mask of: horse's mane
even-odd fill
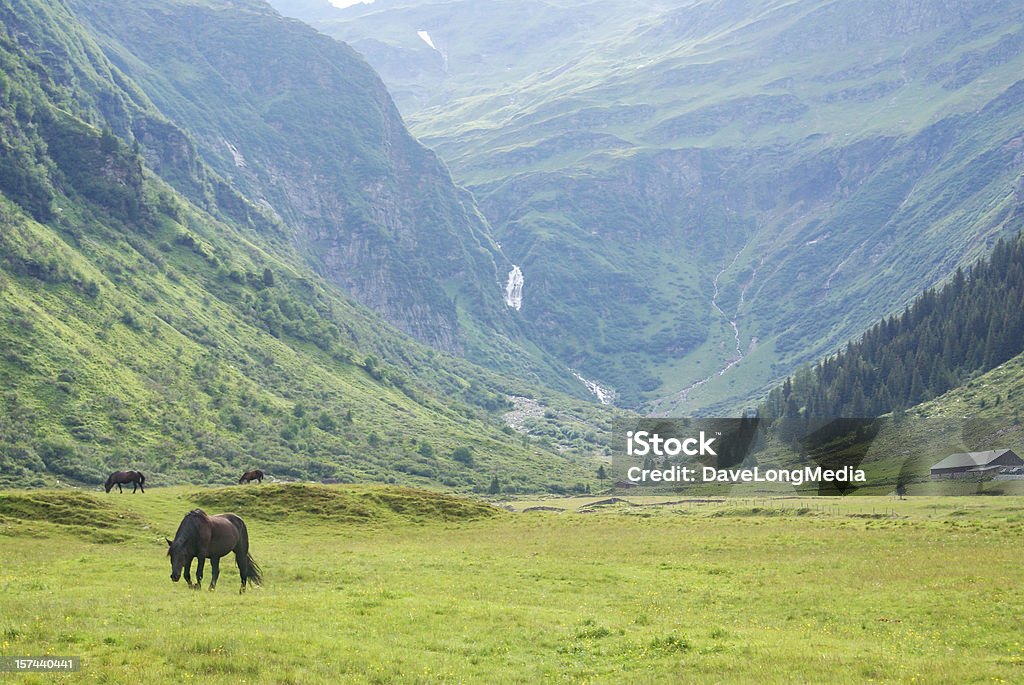
[[[177,530],[174,540],[168,548],[168,555],[170,555],[172,549],[185,545],[199,538],[200,529],[203,523],[209,522],[209,517],[202,509],[196,508],[185,515]]]

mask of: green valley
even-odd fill
[[[353,44],[379,70],[414,132],[451,166],[455,179],[472,190],[504,254],[525,273],[521,320],[537,345],[586,377],[617,391],[619,403],[662,413],[736,413],[802,364],[836,350],[876,321],[987,252],[998,237],[1019,230],[1022,24],[1016,3],[968,1],[949,3],[802,0],[798,2],[652,2],[641,6],[610,2],[381,0],[337,10],[321,0],[276,0],[277,7]]]
[[[23,683],[1003,683],[1024,681],[1022,539],[1024,524],[1024,14],[1013,0],[330,0],[0,0],[0,680]],[[76,659],[77,673],[23,672],[25,658]],[[206,588],[190,588],[193,563],[205,569]],[[117,477],[142,485],[144,489],[103,489]]]

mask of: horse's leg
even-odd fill
[[[119,493],[123,493],[122,487],[120,481],[117,485],[119,489]]]
[[[191,575],[192,558],[191,557],[186,560],[184,567],[184,577],[186,581],[189,588],[193,588],[193,585]]]
[[[197,556],[197,574],[195,588],[193,588],[197,590],[201,589],[201,585],[203,577],[205,562],[205,557],[201,555]]]
[[[133,487],[132,495],[133,494],[135,494],[137,489],[137,481],[132,481]]]
[[[141,491],[144,495],[144,487],[142,482],[140,480],[139,485],[140,492]]]
[[[209,588],[211,591],[215,589],[218,580],[219,574],[219,567],[220,557],[211,557],[210,559],[212,579]]]

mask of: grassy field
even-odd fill
[[[262,485],[215,490],[153,488],[143,496],[47,490],[0,492],[0,655],[81,655],[80,674],[6,676],[11,682],[227,682],[232,683],[637,682],[1020,682],[1024,677],[1024,654],[1019,619],[1024,612],[1021,497],[815,500],[728,500],[701,505],[635,506],[620,503],[589,513],[510,512],[477,502],[401,488]],[[170,581],[163,536],[172,537],[181,516],[198,504],[212,514],[233,509],[247,520],[253,557],[264,567],[265,585],[239,597],[233,563],[226,563],[217,592],[195,592]],[[575,509],[593,499],[561,501],[562,508]],[[665,501],[638,498],[637,505]]]

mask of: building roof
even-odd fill
[[[968,469],[986,466],[1008,452],[1013,452],[1009,449],[1000,449],[980,452],[958,453],[950,455],[931,467],[931,470],[959,468]]]

